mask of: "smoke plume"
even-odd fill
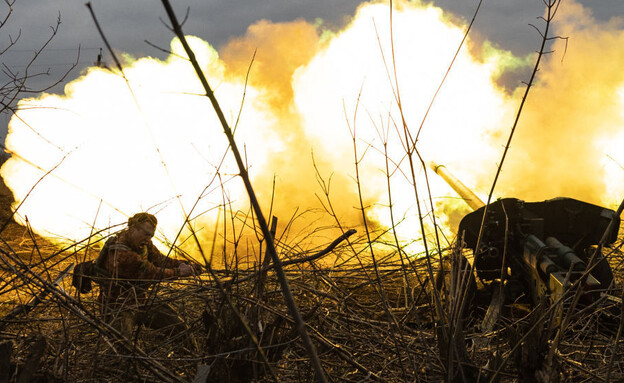
[[[278,234],[320,245],[338,232],[322,230],[331,226],[356,227],[363,222],[359,209],[360,191],[368,223],[379,228],[395,226],[400,238],[408,243],[420,237],[417,197],[428,225],[432,220],[422,164],[433,160],[444,165],[481,197],[488,191],[524,88],[521,83],[514,89],[500,86],[502,75],[529,66],[533,57],[517,57],[484,41],[466,40],[432,108],[427,109],[467,28],[435,6],[398,1],[391,17],[387,4],[364,3],[342,31],[330,32],[301,20],[277,24],[262,19],[218,50],[198,38],[189,38],[242,149],[265,213],[279,217]],[[125,57],[124,73],[94,67],[67,85],[64,94],[24,99],[10,123],[6,146],[13,154],[0,173],[15,195],[19,221],[28,221],[39,233],[77,241],[98,229],[121,223],[138,210],[149,210],[159,216],[160,237],[173,242],[187,215],[203,240],[223,245],[230,234],[253,224],[248,205],[222,130],[178,41],[171,42],[172,55],[165,60]],[[557,35],[569,38],[557,40],[542,67],[523,114],[496,195],[533,200],[565,195],[607,205],[618,198],[624,189],[621,155],[623,86],[622,63],[624,36],[620,19],[600,24],[578,4],[566,1],[555,21]],[[430,188],[440,221],[452,224],[457,218],[453,192],[434,174],[429,174]],[[406,153],[419,135],[411,161]],[[188,232],[175,242],[185,242]]]

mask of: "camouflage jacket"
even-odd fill
[[[102,249],[96,262],[100,275],[98,282],[100,286],[100,298],[107,303],[142,303],[147,289],[151,284],[163,279],[172,279],[178,277],[178,268],[182,261],[177,260],[166,257],[154,246],[152,242],[140,249],[134,249],[129,246],[127,238],[127,229],[113,237],[109,238]]]

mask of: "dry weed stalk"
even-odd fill
[[[297,305],[292,296],[288,282],[282,268],[281,263],[274,245],[271,234],[252,186],[245,166],[243,162],[232,132],[210,87],[197,61],[193,52],[187,42],[184,34],[172,8],[168,0],[163,0],[163,4],[165,8],[172,25],[173,31],[180,40],[196,73],[206,92],[206,95],[210,100],[226,135],[240,172],[240,175],[243,181],[263,235],[267,240],[267,249],[275,266],[282,288],[285,300],[294,319],[304,345],[309,355],[316,374],[317,379],[321,382],[326,382],[325,373],[320,363],[314,346],[306,330],[305,323],[298,310]]]

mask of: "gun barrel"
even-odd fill
[[[486,205],[479,197],[478,197],[467,187],[458,179],[453,175],[449,171],[444,165],[439,165],[431,161],[430,166],[432,170],[446,181],[448,185],[452,187],[459,196],[474,210],[476,210]]]

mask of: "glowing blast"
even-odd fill
[[[516,111],[521,88],[508,94],[496,84],[501,74],[529,63],[485,42],[480,46],[468,38],[420,131],[427,108],[464,34],[465,26],[453,24],[439,8],[414,2],[398,2],[393,14],[392,45],[387,4],[364,3],[344,31],[330,35],[301,20],[285,23],[259,22],[249,27],[246,34],[229,42],[219,54],[206,43],[194,37],[193,46],[232,126],[236,126],[239,145],[244,147],[253,180],[268,215],[274,178],[276,183],[272,213],[284,224],[297,212],[322,212],[292,221],[288,233],[300,239],[320,227],[334,226],[337,218],[345,228],[361,224],[355,174],[353,149],[356,144],[363,202],[369,223],[381,229],[395,223],[401,239],[407,242],[420,238],[412,173],[422,202],[428,199],[421,161],[443,163],[480,196],[487,192]],[[95,67],[67,86],[65,96],[49,95],[20,101],[18,114],[11,120],[7,146],[15,155],[2,167],[2,175],[17,199],[20,220],[27,216],[35,229],[72,239],[86,238],[94,221],[96,229],[124,221],[127,216],[144,208],[157,213],[164,235],[171,241],[198,198],[200,203],[191,214],[194,226],[210,239],[218,206],[228,204],[232,214],[249,209],[230,157],[219,167],[227,146],[218,122],[188,62],[173,55],[164,61],[149,58],[127,59],[125,76]],[[614,178],[614,161],[604,170],[604,143],[609,139],[611,157],[624,164],[621,148],[624,77],[621,71],[624,39],[620,22],[598,25],[578,4],[566,2],[560,11],[558,33],[571,38],[562,63],[563,41],[556,44],[556,54],[543,66],[518,130],[497,194],[528,199],[550,198],[560,195],[596,200],[605,197],[605,175],[608,170],[611,190],[624,190],[624,171]],[[431,173],[429,186],[434,197],[453,196],[453,200],[436,200],[447,223],[458,220],[457,198],[444,182]],[[323,210],[330,209],[320,187],[316,171],[328,187],[335,219]],[[25,198],[37,180],[59,163],[58,167]],[[417,136],[417,151],[410,160],[405,156]],[[246,218],[239,214],[225,218],[242,226]],[[179,44],[172,42],[172,50],[183,57]],[[389,217],[390,186],[394,221]],[[428,202],[421,205],[425,214],[431,209]],[[244,92],[246,96],[240,117],[239,110]],[[243,87],[249,71],[249,85]]]
[[[149,210],[158,214],[164,234],[171,239],[183,223],[182,205],[187,213],[205,188],[213,180],[212,188],[218,188],[218,182],[213,179],[227,145],[215,116],[197,81],[194,73],[187,61],[173,55],[166,61],[144,58],[124,64],[127,83],[119,73],[91,67],[84,76],[66,85],[66,96],[44,95],[37,99],[24,99],[19,104],[19,111],[10,123],[6,146],[15,154],[2,168],[2,176],[16,196],[16,205],[24,201],[18,213],[21,220],[27,216],[33,227],[40,232],[75,240],[88,236],[94,221],[96,230],[125,221],[126,217],[140,210]],[[249,103],[241,120],[241,125],[253,120],[254,130],[239,129],[238,134],[243,141],[248,140],[259,143],[246,151],[254,170],[264,167],[263,151],[280,147],[269,129],[273,117],[254,106],[259,93],[250,87],[247,91]],[[215,50],[198,38],[190,38],[193,47],[208,75],[224,108],[234,121],[239,108],[243,84],[235,81],[226,82],[223,77],[224,68]],[[204,197],[192,217],[211,209],[221,202],[221,193]],[[228,163],[219,170],[225,181],[238,171]],[[26,197],[30,189],[45,172],[57,165],[56,169],[49,175]],[[227,184],[236,199],[241,196],[240,186]],[[175,54],[182,55],[181,46],[174,41],[171,48]]]
[[[390,227],[383,137],[387,136],[387,151],[396,222],[402,220],[399,230],[402,238],[417,238],[419,234],[415,205],[415,196],[409,163],[405,157],[406,149],[402,120],[395,99],[394,72],[387,5],[377,4],[360,7],[352,25],[335,37],[306,67],[297,70],[294,81],[296,106],[303,117],[308,134],[329,148],[334,171],[352,173],[354,164],[352,141],[347,124],[355,131],[359,154],[366,152],[360,163],[362,185],[366,196],[375,204],[370,216]],[[471,56],[467,49],[463,49],[457,58],[453,69],[429,114],[418,143],[419,152],[425,161],[438,160],[453,165],[453,171],[471,173],[463,179],[473,185],[480,174],[489,174],[486,164],[493,163],[499,148],[492,148],[484,138],[511,117],[513,106],[495,83],[501,61],[491,46],[487,61],[483,62]],[[410,134],[415,137],[428,106],[464,34],[464,28],[448,22],[440,9],[405,3],[393,14],[394,56],[402,107]],[[420,161],[414,154],[414,166],[421,199],[426,199],[426,189]],[[433,196],[453,193],[444,182],[431,177]]]

